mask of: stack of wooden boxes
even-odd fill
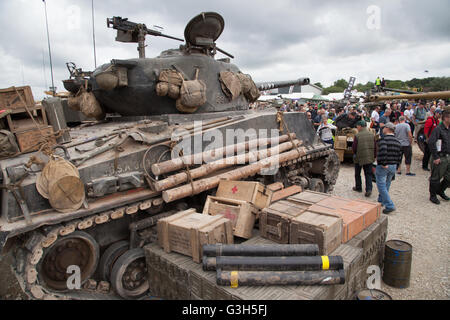
[[[239,181],[234,181],[222,180],[219,185],[215,196],[208,196],[204,207],[203,214],[212,215],[222,215],[232,221],[233,231],[233,235],[246,239],[251,238],[255,222],[259,217],[260,210],[268,207],[271,203],[273,194],[272,190],[259,182]]]
[[[381,209],[381,204],[360,200],[351,200],[312,191],[305,191],[274,203],[262,211],[260,219],[260,233],[262,237],[280,243],[315,243],[319,245],[320,253],[325,255],[331,253],[342,243],[346,243],[371,225],[380,217]]]
[[[190,209],[159,220],[157,226],[159,245],[168,253],[173,251],[190,256],[199,264],[202,256],[202,248],[203,244],[226,243],[234,243],[234,236],[246,239],[252,238],[255,223],[259,216],[260,210],[270,205],[273,193],[271,189],[258,182],[238,181],[232,181],[222,180],[219,185],[216,196],[208,196],[202,214],[195,212],[195,209]]]
[[[31,152],[39,149],[39,145],[43,140],[42,134],[46,136],[53,134],[53,130],[52,126],[49,126],[45,110],[42,105],[35,103],[30,86],[25,86],[21,87],[15,87],[4,89],[0,89],[0,110],[4,109],[10,111],[6,116],[7,124],[10,131],[15,134],[19,147],[21,152]],[[34,116],[34,122],[30,117],[29,112]],[[55,145],[57,141],[53,138]]]

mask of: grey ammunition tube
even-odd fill
[[[308,271],[331,270],[335,270],[344,269],[342,256],[308,256],[256,257],[225,256],[213,257],[209,257],[203,256],[203,270],[208,271],[213,271],[218,269],[225,270],[258,271]]]
[[[252,286],[275,285],[322,285],[345,284],[345,270],[304,271],[223,271],[218,268],[216,278],[217,285],[230,286],[233,288],[240,286]]]
[[[316,244],[284,244],[262,245],[246,245],[240,244],[236,245],[230,244],[207,244],[203,246],[203,255],[208,257],[227,256],[257,256],[261,257],[266,256],[315,256],[319,255],[319,246]]]

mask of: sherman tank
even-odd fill
[[[149,288],[142,246],[157,239],[155,227],[157,220],[189,207],[201,209],[208,194],[213,194],[220,178],[260,181],[266,184],[281,182],[286,186],[299,185],[306,189],[328,192],[332,190],[339,172],[339,161],[333,149],[320,141],[305,114],[298,112],[278,113],[275,109],[255,110],[249,107],[260,96],[260,90],[310,83],[308,78],[286,81],[256,83],[228,59],[214,59],[217,51],[233,56],[215,45],[224,28],[224,19],[215,12],[204,12],[195,17],[187,24],[184,34],[185,42],[178,49],[166,50],[155,58],[145,58],[145,35],[170,37],[117,16],[107,20],[108,25],[116,29],[118,41],[138,43],[139,59],[113,60],[91,72],[84,72],[70,63],[70,78],[64,81],[64,86],[72,94],[68,99],[48,98],[42,102],[47,108],[60,110],[65,106],[81,111],[86,117],[98,119],[56,133],[69,132],[70,139],[61,142],[61,135],[55,136],[57,142],[45,135],[38,150],[31,153],[23,153],[0,160],[1,198],[0,241],[3,254],[11,252],[14,258],[13,269],[24,292],[33,299],[137,299],[145,295]],[[219,162],[223,157],[233,160],[228,163]],[[252,163],[247,156],[251,153],[256,158]]]

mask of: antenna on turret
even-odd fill
[[[50,43],[49,33],[48,24],[47,13],[46,4],[45,0],[42,0],[44,4],[45,14],[46,25],[47,35],[48,44],[49,56],[51,73],[52,87],[50,87],[50,89],[55,95],[56,93],[56,89],[54,85],[53,73],[52,62],[51,50]]]
[[[92,7],[91,12],[92,10],[92,26],[93,40],[94,58],[94,64],[95,68],[97,68],[96,59],[96,51],[95,34],[95,29],[94,12],[94,0],[92,0],[91,3]]]

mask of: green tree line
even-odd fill
[[[421,89],[425,91],[441,91],[450,90],[450,77],[427,77],[429,78],[418,79],[416,78],[406,81],[385,79],[386,83],[386,87],[396,89],[412,90],[416,88]],[[344,79],[340,79],[335,81],[332,85],[328,87],[324,87],[320,82],[314,84],[324,89],[322,94],[326,95],[330,93],[342,92],[346,89],[348,85],[348,81]],[[369,81],[365,84],[359,83],[355,84],[353,88],[360,92],[364,92],[374,88],[374,82]]]

